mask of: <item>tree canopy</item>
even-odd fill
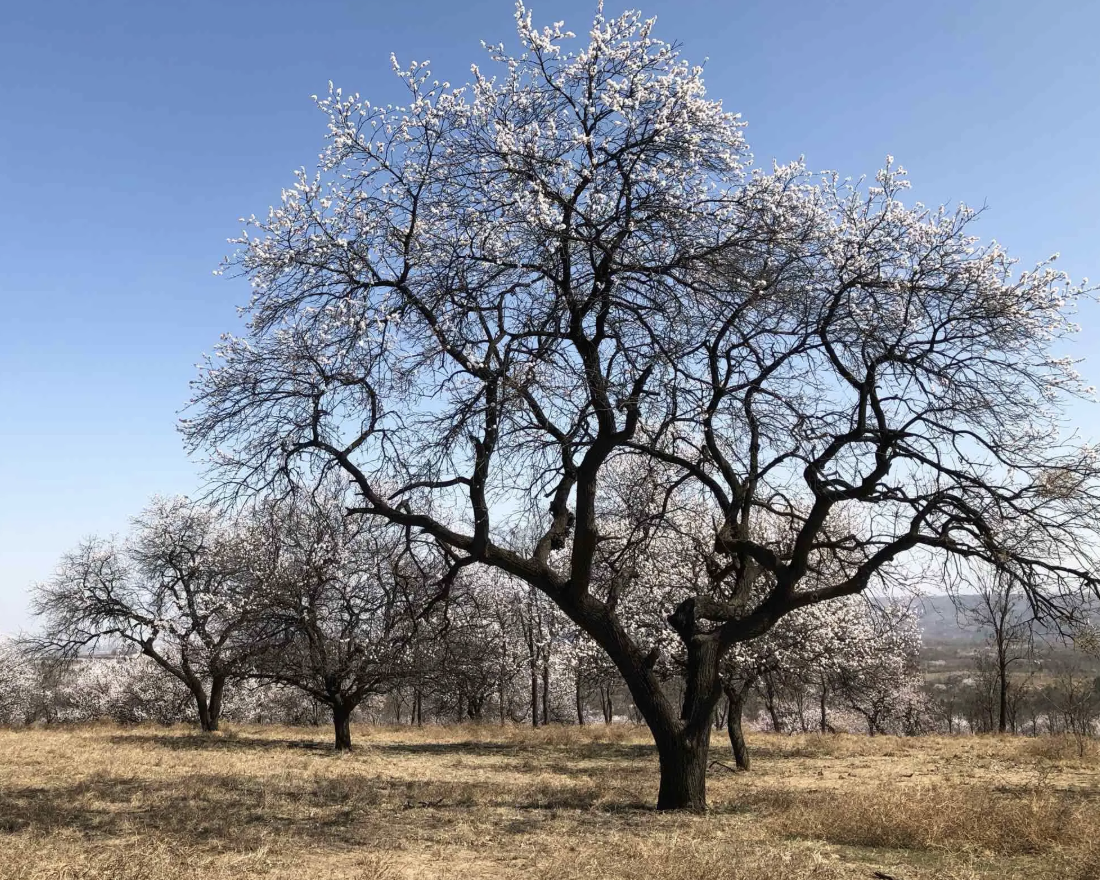
[[[560,23],[540,30],[517,5],[518,52],[487,48],[497,76],[474,67],[472,84],[458,88],[433,80],[426,65],[393,66],[409,92],[404,106],[377,106],[333,87],[317,104],[328,120],[327,144],[315,175],[303,171],[266,218],[253,218],[228,267],[252,282],[246,337],[226,337],[200,376],[184,430],[193,448],[212,448],[216,474],[230,487],[257,490],[319,471],[341,470],[358,493],[351,509],[435,540],[450,560],[444,587],[468,565],[492,566],[543,591],[612,658],[654,734],[663,765],[659,806],[701,808],[712,710],[721,693],[718,664],[732,645],[758,636],[797,608],[922,575],[952,576],[958,560],[981,560],[1011,574],[1039,609],[1096,586],[1097,452],[1060,436],[1059,417],[1066,400],[1087,391],[1058,346],[1072,330],[1071,307],[1085,292],[1046,262],[1023,272],[1000,246],[972,236],[973,209],[904,205],[905,171],[890,158],[871,182],[813,173],[801,162],[754,169],[740,118],[706,95],[702,76],[636,12],[596,21],[578,48]],[[683,705],[675,707],[655,671],[666,635],[683,650]],[[638,581],[661,584],[641,629],[620,611],[619,599]],[[694,550],[681,565],[665,550],[686,541]]]

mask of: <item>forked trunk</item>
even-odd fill
[[[653,734],[659,757],[660,779],[657,809],[706,812],[706,779],[713,714],[721,693],[718,675],[718,653],[714,642],[700,639],[690,642],[685,672],[685,690],[679,717],[672,717],[675,711],[666,698],[642,702],[638,697],[648,697],[654,690],[660,691],[660,682],[650,676],[651,668],[646,666],[642,675],[627,683]]]
[[[718,671],[720,657],[718,641],[707,633],[685,637],[687,650],[684,697],[679,712],[667,695],[655,670],[660,653],[655,649],[644,655],[619,624],[600,607],[590,608],[565,606],[564,610],[596,640],[615,664],[653,736],[659,757],[660,781],[657,805],[658,810],[684,810],[706,812],[706,774],[714,708],[722,694]],[[682,635],[693,627],[693,609],[685,602],[669,620]]]
[[[607,686],[601,685],[600,694],[601,692],[601,707],[604,719],[606,725],[610,725],[613,721],[614,717],[614,710],[611,686]]]

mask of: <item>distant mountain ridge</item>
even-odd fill
[[[977,594],[954,596],[942,595],[922,596],[918,601],[917,608],[925,642],[975,643],[983,641],[986,635],[981,629],[973,625],[963,625],[960,609],[975,608],[981,600]],[[1048,624],[1036,623],[1036,633],[1042,635],[1054,635],[1055,629]],[[1021,597],[1018,601],[1021,608],[1025,607],[1025,602]]]

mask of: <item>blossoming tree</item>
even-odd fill
[[[361,518],[349,519],[331,493],[331,486],[322,486],[320,490],[277,502],[269,500],[250,514],[249,579],[241,593],[247,621],[247,635],[254,657],[249,673],[260,680],[296,688],[331,710],[337,751],[352,748],[350,721],[353,713],[366,699],[392,691],[406,675],[414,622],[422,609],[423,585],[427,580],[400,540],[400,530]]]
[[[238,600],[240,577],[244,564],[239,537],[206,505],[177,497],[156,499],[134,522],[134,529],[125,541],[91,538],[63,557],[52,579],[35,587],[34,609],[43,621],[43,631],[34,641],[39,654],[72,657],[100,645],[137,649],[190,690],[203,731],[217,731],[226,681],[245,672],[250,648],[242,639],[243,609]]]
[[[32,713],[36,688],[34,668],[28,655],[17,642],[7,638],[0,637],[0,724],[19,724],[28,720]]]
[[[703,809],[712,712],[721,695],[720,662],[734,644],[760,636],[790,612],[937,564],[962,556],[981,557],[1015,574],[1040,606],[1095,582],[1096,455],[1057,439],[1059,404],[1083,390],[1071,367],[1050,353],[1071,328],[1066,311],[1081,293],[1047,263],[1020,273],[1000,246],[980,243],[968,232],[975,211],[903,205],[904,171],[890,161],[869,187],[792,165],[753,171],[741,120],[705,94],[702,75],[636,13],[596,21],[577,50],[561,24],[539,30],[521,5],[516,13],[520,52],[488,47],[499,78],[474,67],[472,85],[455,89],[415,63],[397,72],[409,93],[404,106],[377,106],[334,88],[317,103],[328,119],[328,140],[316,175],[304,172],[265,218],[253,218],[230,265],[253,283],[246,338],[226,337],[201,374],[185,432],[234,485],[257,489],[315,468],[340,468],[358,491],[353,513],[388,521],[438,541],[454,571],[473,564],[495,567],[541,591],[609,655],[653,733],[660,759],[659,807]],[[618,607],[637,570],[615,560],[658,553],[668,529],[662,509],[609,552],[604,531],[608,468],[624,457],[651,471],[657,495],[690,497],[708,512],[694,524],[702,575],[633,606],[654,615],[644,627],[626,623]],[[672,701],[661,680],[661,643],[670,636],[684,650],[682,701]],[[1028,523],[1027,550],[1001,539],[1008,523]],[[761,511],[782,523],[780,542],[753,530]],[[808,578],[827,558],[835,579]]]

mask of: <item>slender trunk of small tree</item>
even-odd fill
[[[762,677],[765,707],[772,722],[773,730],[778,733],[783,731],[784,727],[778,711],[777,698],[771,679],[767,674]]]
[[[209,705],[205,693],[199,692],[193,692],[196,704],[201,732],[213,732],[217,730],[217,724],[210,718]]]
[[[773,725],[773,730],[778,733],[783,732],[783,724],[778,714],[778,710],[776,704],[771,698],[766,701],[766,707]]]
[[[1008,695],[1007,664],[1002,656],[998,659],[999,671],[999,689],[998,696],[999,700],[998,713],[998,732],[1003,734],[1007,731],[1008,721]]]
[[[335,736],[335,751],[348,751],[352,748],[350,724],[351,709],[342,703],[338,703],[332,707],[332,714]]]
[[[730,688],[726,690],[728,701],[726,724],[727,730],[734,756],[736,765],[740,770],[749,771],[751,764],[744,738],[742,726],[744,699],[744,692]]]
[[[201,732],[217,732],[221,706],[221,698],[224,676],[217,676],[213,678],[210,698],[207,694],[201,680],[185,656],[178,667],[170,663],[149,644],[144,644],[142,653],[149,657],[163,669],[183,683],[191,693],[195,703]]]
[[[549,656],[543,658],[543,662],[541,675],[542,681],[542,693],[541,697],[542,703],[542,723],[545,727],[549,722],[549,687],[550,679]]]
[[[576,676],[575,698],[578,726],[584,726],[585,722],[583,701],[580,674]]]
[[[211,684],[208,707],[209,731],[213,732],[219,730],[221,710],[222,711],[225,678],[224,674],[213,677]]]
[[[539,701],[538,668],[536,659],[533,654],[530,661],[531,715],[532,726],[537,728],[539,725]]]
[[[827,700],[828,692],[824,682],[822,682],[819,700],[820,720],[820,732],[824,733],[828,732],[827,712]]]

